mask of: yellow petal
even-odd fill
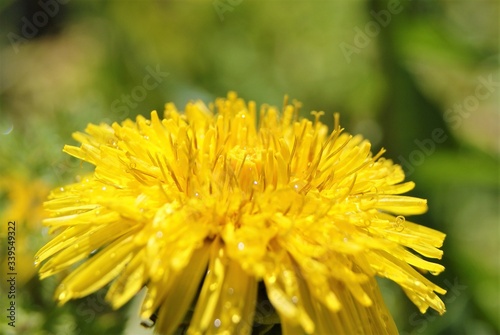
[[[94,292],[105,285],[118,275],[126,264],[131,259],[133,250],[137,247],[132,242],[132,236],[125,236],[107,247],[78,268],[68,276],[64,280],[57,289],[55,295],[56,299],[62,304],[73,298],[77,298],[82,297]]]
[[[208,243],[193,253],[190,264],[177,273],[171,275],[171,283],[168,284],[169,289],[162,303],[158,316],[158,321],[155,330],[156,333],[164,335],[171,334],[177,329],[179,325],[191,304],[198,290],[201,281],[207,270],[209,251]]]

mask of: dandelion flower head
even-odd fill
[[[282,110],[264,104],[259,110],[254,102],[246,102],[231,91],[226,98],[220,98],[208,106],[200,101],[189,103],[182,113],[171,103],[166,104],[163,119],[153,110],[150,120],[142,116],[117,124],[89,124],[84,133],[73,134],[80,146],[65,146],[64,152],[95,166],[93,174],[82,177],[75,183],[53,191],[45,206],[52,216],[44,222],[56,236],[38,252],[35,262],[41,264],[40,277],[44,278],[65,270],[72,270],[56,290],[55,298],[61,303],[88,295],[110,283],[106,298],[115,309],[125,304],[144,286],[148,288],[139,314],[146,320],[157,312],[156,333],[173,334],[192,305],[194,309],[187,334],[250,334],[254,321],[259,283],[264,284],[268,299],[279,315],[283,334],[362,334],[398,333],[382,298],[375,277],[387,278],[397,283],[422,313],[430,307],[442,314],[446,309],[437,294],[446,292],[423,276],[420,272],[441,273],[444,267],[421,257],[439,259],[445,234],[409,221],[404,216],[424,213],[427,209],[426,200],[402,195],[414,188],[414,182],[404,182],[403,168],[382,157],[383,150],[373,156],[369,141],[348,134],[340,128],[337,114],[331,132],[320,120],[322,112],[313,112],[312,120],[298,118],[299,103],[285,104]]]

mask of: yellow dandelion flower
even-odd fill
[[[50,190],[49,186],[41,179],[33,179],[22,173],[18,172],[7,172],[0,176],[0,247],[2,251],[0,255],[0,264],[2,269],[7,269],[11,273],[16,273],[16,283],[18,287],[23,287],[36,273],[36,269],[33,265],[33,258],[37,250],[42,243],[39,232],[41,220],[46,216],[42,205]]]
[[[414,188],[414,182],[404,182],[403,168],[382,157],[383,151],[373,156],[369,141],[347,134],[339,127],[337,114],[332,132],[320,121],[321,113],[313,112],[314,121],[298,118],[298,105],[285,105],[281,114],[276,107],[262,106],[258,112],[254,102],[246,103],[232,92],[207,106],[201,102],[189,103],[182,114],[169,102],[162,120],[154,110],[150,120],[143,117],[114,124],[89,125],[85,133],[75,133],[74,138],[81,143],[81,147],[65,146],[64,152],[95,165],[95,172],[73,184],[53,191],[46,206],[53,216],[44,222],[58,235],[38,252],[35,263],[45,262],[39,272],[43,279],[86,259],[58,286],[55,297],[61,303],[90,294],[111,282],[106,298],[117,309],[128,301],[145,285],[148,289],[139,314],[146,320],[157,312],[156,333],[171,334],[178,328],[190,306],[195,305],[187,334],[251,334],[259,284],[264,283],[269,301],[278,313],[284,334],[396,334],[397,330],[380,294],[375,276],[385,277],[399,284],[422,313],[430,307],[442,314],[446,309],[437,294],[446,293],[419,272],[439,273],[445,269],[416,255],[440,259],[444,234],[408,221],[403,215],[421,214],[427,210],[426,200],[400,195]]]

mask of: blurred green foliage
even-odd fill
[[[440,318],[430,312],[422,316],[396,285],[380,280],[385,296],[402,334],[500,334],[499,126],[499,3],[493,0],[469,1],[465,0],[447,1],[412,0],[300,1],[199,0],[187,1],[53,1],[3,1],[0,5],[0,176],[14,184],[13,171],[29,180],[41,180],[52,188],[70,182],[90,168],[60,152],[64,144],[74,144],[70,133],[85,129],[86,123],[113,122],[162,109],[165,102],[174,101],[180,109],[190,99],[209,101],[234,89],[244,98],[281,106],[285,94],[303,102],[303,115],[309,117],[310,110],[325,110],[324,122],[332,125],[334,112],[341,112],[341,124],[351,133],[362,133],[373,142],[375,152],[382,146],[388,149],[386,156],[403,165],[410,179],[418,183],[413,195],[429,199],[430,213],[412,220],[448,233],[444,248],[445,273],[432,279],[449,291],[444,298],[448,312]],[[1,322],[0,334],[138,334],[139,330],[131,328],[138,320],[126,323],[128,308],[113,312],[104,304],[102,292],[57,309],[51,295],[59,278],[51,278],[41,282],[35,276],[18,288],[16,330]],[[39,222],[24,213],[15,213],[3,220],[17,220],[22,228],[18,233],[33,236],[32,245],[39,247],[50,238]],[[15,207],[6,187],[0,189],[0,208],[3,214]],[[40,204],[32,203],[29,208],[35,212]],[[5,303],[2,280],[2,311]],[[6,242],[2,234],[2,254]],[[134,318],[136,306],[129,313]]]

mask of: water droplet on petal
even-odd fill
[[[399,232],[403,231],[405,227],[404,228],[405,217],[400,215],[395,218],[395,220],[392,225],[393,225],[394,229]]]
[[[238,244],[238,248],[240,251],[244,249],[245,248],[245,244],[243,242],[239,242]]]
[[[237,314],[233,314],[231,320],[232,322],[236,324],[240,322],[241,318],[241,316]]]
[[[221,320],[219,319],[215,319],[214,324],[215,327],[218,328],[221,326]]]

